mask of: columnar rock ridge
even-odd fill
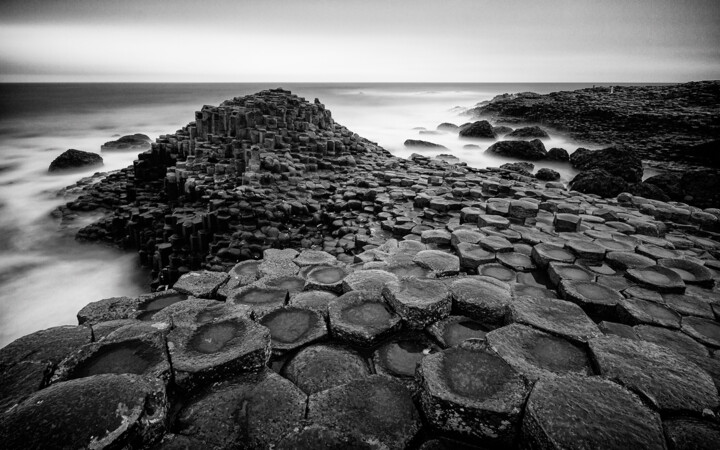
[[[172,135],[162,136],[131,167],[82,188],[80,197],[62,209],[66,220],[83,210],[104,209],[108,217],[79,235],[139,249],[141,259],[153,268],[157,284],[172,288],[134,298],[99,299],[78,311],[78,324],[47,329],[21,338],[0,350],[0,440],[6,448],[92,447],[110,448],[457,448],[460,444],[485,448],[683,448],[720,442],[720,293],[716,284],[720,276],[719,212],[622,193],[610,199],[568,190],[562,183],[545,181],[509,169],[476,169],[418,156],[403,161],[334,122],[325,107],[274,89],[202,109],[191,124]]]

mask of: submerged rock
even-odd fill
[[[487,153],[491,153],[502,156],[521,159],[534,160],[546,159],[547,153],[543,144],[540,140],[535,139],[531,141],[517,140],[519,141],[500,141],[490,146],[486,151]]]
[[[123,136],[115,140],[104,143],[101,147],[101,151],[131,150],[134,151],[143,151],[148,150],[151,146],[151,139],[146,135],[138,133],[135,134]]]
[[[550,137],[548,133],[543,129],[538,126],[529,126],[516,129],[505,136],[510,138],[531,139],[535,138],[542,139],[549,139]]]
[[[48,171],[51,172],[99,166],[103,165],[103,158],[99,155],[95,153],[72,149],[68,149],[52,161],[49,167]]]
[[[483,120],[474,122],[468,126],[461,128],[459,134],[460,137],[474,138],[487,139],[495,139],[496,137],[495,132],[492,126],[489,122]]]

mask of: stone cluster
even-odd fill
[[[718,215],[680,203],[651,200],[625,193],[609,199],[568,190],[559,182],[545,182],[505,169],[476,169],[418,156],[402,161],[333,122],[325,108],[276,89],[203,109],[195,122],[174,135],[162,137],[131,168],[90,186],[65,212],[81,210],[77,204],[107,200],[119,189],[125,197],[103,207],[114,212],[92,231],[107,240],[136,246],[169,290],[134,298],[108,298],[89,304],[78,313],[78,325],[47,329],[21,338],[0,350],[0,440],[11,448],[73,447],[194,448],[456,448],[461,445],[495,448],[683,448],[720,441],[720,290]]]

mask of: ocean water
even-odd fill
[[[0,84],[0,347],[25,334],[52,326],[76,323],[76,312],[89,302],[109,297],[137,295],[147,291],[148,276],[138,267],[136,255],[95,244],[81,244],[73,240],[74,230],[93,219],[89,216],[66,230],[50,214],[58,206],[73,199],[57,195],[58,190],[98,171],[112,171],[131,165],[137,152],[102,152],[105,167],[59,175],[49,174],[46,170],[53,159],[69,148],[100,153],[100,145],[121,135],[141,132],[154,139],[160,135],[174,132],[194,119],[194,112],[206,104],[216,105],[228,98],[250,94],[263,89],[282,87],[310,100],[318,98],[332,111],[334,119],[360,135],[381,145],[397,156],[406,157],[415,152],[431,156],[449,152],[474,167],[498,166],[508,161],[484,155],[487,143],[460,139],[455,134],[421,135],[417,127],[433,130],[442,122],[463,123],[469,119],[459,115],[456,107],[469,108],[498,94],[526,91],[542,93],[591,87],[592,84],[284,84],[244,83],[240,84]],[[428,150],[406,149],[402,143],[407,139],[421,139],[444,145],[449,150]],[[579,145],[557,134],[545,145],[574,151]],[[541,164],[535,167],[551,167],[559,171],[567,182],[575,173],[567,164]],[[480,149],[462,149],[468,143],[480,144]]]

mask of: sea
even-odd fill
[[[459,125],[470,120],[461,112],[499,94],[529,91],[543,93],[605,85],[600,83],[388,84],[236,83],[61,83],[16,84],[4,83],[0,85],[0,348],[23,335],[50,327],[77,323],[76,314],[87,303],[109,297],[135,296],[148,291],[149,277],[140,267],[135,253],[122,251],[102,245],[76,242],[73,235],[78,228],[98,218],[89,214],[69,227],[62,227],[52,213],[58,206],[72,200],[72,196],[57,194],[60,190],[99,170],[105,172],[130,166],[138,152],[100,152],[101,144],[126,134],[143,133],[153,138],[174,132],[194,120],[194,113],[204,105],[217,105],[226,99],[250,94],[266,89],[281,87],[312,101],[317,98],[332,111],[335,121],[402,158],[417,152],[432,157],[442,153],[451,154],[473,167],[497,166],[509,161],[491,157],[482,152],[489,144],[460,139],[456,134],[421,134],[422,130],[434,131],[439,123],[450,122]],[[104,167],[61,174],[48,174],[49,163],[68,148],[100,153],[104,160]],[[406,139],[421,139],[444,145],[448,150],[423,150],[405,148],[403,144]],[[546,147],[562,147],[572,153],[579,145],[564,136],[553,134]],[[575,174],[568,164],[540,163],[535,168],[550,167],[561,173],[563,180],[568,181]],[[462,148],[469,143],[479,144],[480,148]]]

